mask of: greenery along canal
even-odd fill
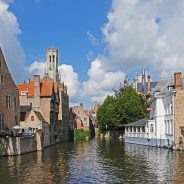
[[[130,144],[126,144],[122,141],[116,140],[109,140],[93,139],[93,140],[81,143],[65,143],[59,144],[49,147],[42,152],[36,152],[18,156],[0,158],[0,183],[4,184],[13,183],[35,184],[42,183],[48,184],[53,183],[129,183],[173,183],[172,181],[178,184],[183,183],[184,175],[184,152],[179,152],[171,151],[164,149]]]

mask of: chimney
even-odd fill
[[[148,90],[148,92],[151,92],[151,78],[149,74],[147,77]]]
[[[175,89],[177,90],[181,90],[182,88],[182,73],[181,72],[177,72],[175,73],[174,74],[174,81]]]
[[[34,75],[34,97],[40,97],[40,76],[38,75]]]

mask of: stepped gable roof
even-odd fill
[[[43,97],[47,97],[52,95],[52,92],[54,86],[54,92],[57,93],[57,82],[49,79],[42,79],[44,80],[40,80],[40,96]],[[27,91],[27,96],[29,97],[33,97],[34,95],[34,80],[32,80],[27,83],[25,83],[21,85],[17,85],[17,87],[19,91],[19,96],[21,96],[21,91]]]
[[[138,127],[142,126],[146,126],[146,123],[149,121],[146,119],[141,119],[143,120],[139,120],[132,123],[130,123],[126,125],[124,125],[125,127],[130,126],[134,126]]]

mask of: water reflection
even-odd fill
[[[130,144],[126,144],[122,141],[119,141],[95,139],[91,141],[82,143],[64,143],[49,147],[42,152],[36,152],[20,156],[1,158],[0,171],[0,183],[30,183],[44,183],[48,184],[53,183],[129,183],[173,183],[182,184],[184,179],[184,152],[178,152],[157,148]]]

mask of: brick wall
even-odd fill
[[[183,128],[184,131],[184,90],[178,90],[176,91],[175,102],[175,137],[176,149],[180,149],[184,150],[184,133],[183,136],[181,132]]]
[[[19,124],[20,116],[20,108],[18,91],[9,71],[5,60],[2,52],[0,47],[0,75],[4,76],[3,77],[3,83],[0,84],[0,113],[4,115],[4,119],[5,127],[11,128],[17,124]],[[7,108],[6,103],[6,96],[10,96],[10,108]]]

